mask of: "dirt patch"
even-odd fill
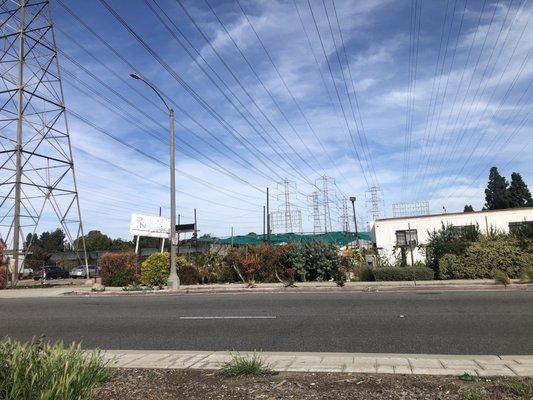
[[[533,378],[515,379],[511,378],[477,379],[472,382],[465,382],[456,377],[432,376],[356,374],[344,373],[280,373],[269,375],[237,377],[232,378],[223,376],[218,371],[186,370],[127,369],[118,369],[110,382],[96,392],[93,400],[127,399],[132,400],[153,400],[185,399],[192,400],[221,399],[263,399],[267,400],[282,399],[302,399],[309,400],[326,399],[330,400],[345,399],[361,400],[386,399],[397,399],[480,400],[489,400],[533,399],[532,395],[520,396],[513,393],[509,386],[520,382],[533,391]]]

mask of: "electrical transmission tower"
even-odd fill
[[[288,180],[289,179],[285,179],[277,184],[278,193],[277,200],[283,204],[278,207],[278,211],[274,212],[272,219],[273,229],[278,232],[291,233],[297,232],[302,233],[302,221],[301,212],[298,208],[291,200],[296,197],[297,192],[295,183]]]
[[[320,191],[322,199],[321,200],[321,204],[323,208],[324,226],[324,232],[332,231],[331,216],[331,206],[333,203],[334,194],[330,188],[330,184],[334,186],[334,178],[325,175],[316,181],[316,186],[321,188]]]
[[[341,199],[341,210],[339,219],[341,224],[342,230],[344,232],[349,232],[350,230],[350,220],[349,209],[348,204],[349,200],[348,198],[345,198]]]
[[[309,194],[308,198],[310,202],[311,214],[313,221],[313,233],[316,234],[322,233],[322,229],[321,225],[322,217],[320,210],[320,205],[319,198],[320,192],[316,191]]]
[[[369,203],[368,211],[374,221],[382,217],[382,210],[381,206],[383,201],[382,193],[379,187],[373,186],[366,191],[366,201],[368,205]]]
[[[15,282],[25,253],[31,250],[31,243],[24,243],[26,234],[35,232],[38,225],[50,225],[53,217],[57,219],[70,243],[76,251],[79,243],[86,264],[85,242],[77,240],[83,233],[70,141],[54,33],[48,0],[13,0],[2,2],[0,6],[0,77],[2,84],[0,91],[1,146],[0,155],[0,232],[10,250],[9,254],[13,258],[12,271]]]

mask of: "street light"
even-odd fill
[[[353,196],[348,199],[352,202],[353,216],[354,223],[356,238],[356,247],[359,248],[359,243],[358,230],[356,218],[355,205],[356,197]]]
[[[174,111],[167,103],[164,98],[156,87],[137,73],[131,73],[130,76],[134,79],[142,81],[153,90],[162,101],[169,112],[170,138],[170,207],[171,211],[170,222],[171,227],[170,240],[170,274],[167,283],[167,289],[177,289],[180,284],[176,269],[176,247],[175,243],[176,233],[176,223],[175,172],[175,154],[174,131]]]

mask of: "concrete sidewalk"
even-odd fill
[[[461,375],[465,373],[480,377],[493,376],[508,376],[533,377],[533,356],[461,355],[379,354],[349,353],[307,353],[265,352],[260,354],[261,358],[275,371],[301,372],[345,372],[368,373],[407,374],[438,375]],[[104,352],[105,359],[110,360],[112,367],[127,368],[192,369],[219,369],[223,363],[231,360],[232,354],[252,356],[252,352],[240,352],[236,353],[226,352],[180,351],[157,351],[109,350]]]
[[[412,281],[364,282],[346,282],[345,287],[338,287],[335,282],[297,282],[295,287],[286,287],[281,283],[258,283],[256,287],[250,289],[246,284],[240,283],[193,285],[182,285],[176,291],[160,290],[125,291],[120,287],[106,287],[105,292],[92,292],[91,287],[83,284],[48,287],[0,290],[0,298],[24,298],[53,297],[65,295],[94,296],[161,295],[177,295],[223,293],[280,293],[323,292],[367,292],[390,291],[470,291],[493,290],[533,290],[533,284],[521,284],[519,279],[512,280],[512,284],[506,286],[496,285],[492,279],[478,279],[476,280],[447,280],[417,281],[416,284]]]

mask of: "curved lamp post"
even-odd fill
[[[174,131],[174,111],[167,103],[164,98],[156,87],[137,73],[131,73],[130,76],[135,79],[143,82],[153,90],[162,101],[169,112],[170,136],[170,217],[170,256],[170,274],[167,283],[167,289],[177,289],[179,285],[179,278],[176,269],[176,212],[175,167],[175,154]]]

